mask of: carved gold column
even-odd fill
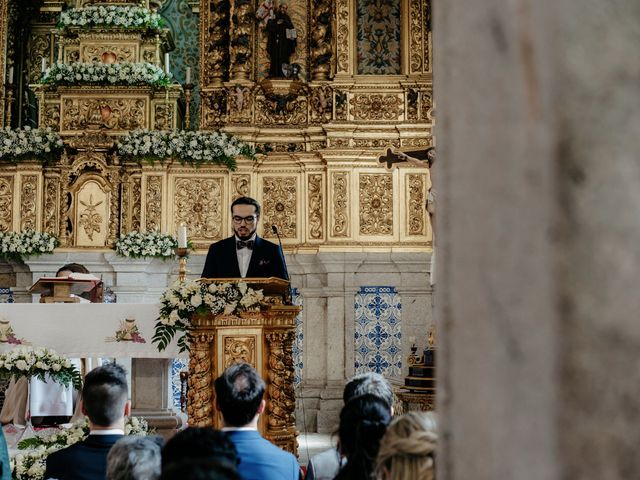
[[[353,73],[352,50],[352,37],[355,37],[355,33],[351,33],[355,28],[355,23],[352,18],[352,12],[356,12],[352,4],[356,0],[336,0],[336,74],[348,75]]]
[[[292,452],[296,452],[295,407],[293,352],[293,344],[295,332],[291,330],[286,331],[273,331],[265,334],[268,351],[267,364],[268,362],[267,395],[268,423],[265,436],[274,443],[285,450]]]
[[[252,59],[252,33],[255,22],[253,5],[250,0],[231,0],[231,51],[232,73],[232,80],[249,80],[251,71]]]
[[[0,0],[0,52],[4,52],[0,57],[0,72],[2,72],[2,87],[1,91],[2,97],[2,105],[3,107],[0,112],[0,124],[5,125],[5,115],[6,107],[5,103],[6,93],[6,86],[5,82],[6,76],[4,73],[6,69],[6,58],[8,30],[8,0]],[[19,73],[15,71],[14,75],[19,75]]]
[[[310,44],[311,70],[311,77],[313,81],[321,81],[328,80],[331,72],[332,46],[332,4],[331,0],[311,0],[312,10],[310,16],[311,21]]]
[[[189,426],[196,427],[213,426],[215,412],[213,408],[214,398],[213,382],[215,378],[214,363],[215,334],[211,332],[199,332],[194,334],[190,343],[190,352],[187,403],[187,412],[189,420]]]

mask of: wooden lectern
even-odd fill
[[[201,279],[207,283],[247,283],[251,288],[263,291],[268,308],[259,312],[244,313],[239,316],[231,315],[195,315],[191,320],[193,329],[191,333],[187,404],[189,426],[221,428],[219,415],[215,408],[215,394],[213,382],[228,366],[238,362],[250,363],[257,370],[266,383],[266,408],[259,421],[259,430],[263,436],[284,450],[297,454],[297,443],[296,439],[293,346],[295,335],[295,318],[301,310],[300,306],[288,305],[283,302],[289,291],[289,282],[278,278],[265,278],[219,279]]]
[[[61,277],[42,277],[29,289],[29,293],[41,293],[40,303],[77,303],[81,300],[76,297],[72,297],[71,294],[78,295],[85,292],[91,292],[91,301],[102,301],[102,282],[97,278],[90,275],[86,275],[87,278]]]

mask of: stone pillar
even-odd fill
[[[640,458],[635,454],[639,443],[640,352],[640,295],[636,292],[640,279],[640,200],[638,156],[640,149],[640,67],[637,58],[640,41],[640,12],[637,0],[567,2],[552,0],[534,2],[491,0],[482,3],[452,0],[440,3],[434,11],[435,92],[439,115],[436,133],[438,145],[438,279],[435,304],[441,333],[439,343],[439,405],[441,425],[438,478],[443,480],[560,479],[624,479],[638,477]]]

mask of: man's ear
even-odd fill
[[[124,415],[125,417],[129,417],[131,414],[131,401],[129,400],[126,401],[124,408]]]
[[[264,412],[266,405],[266,401],[263,399],[262,399],[258,409],[257,412],[258,414],[262,414]]]
[[[84,403],[81,398],[80,403],[80,409],[82,414],[86,417],[88,417],[88,416]]]

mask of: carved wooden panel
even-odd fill
[[[256,348],[257,338],[254,334],[248,336],[223,336],[223,364],[225,369],[235,363],[246,363],[256,366]]]
[[[406,180],[406,198],[408,199],[406,213],[407,218],[406,222],[407,228],[406,234],[409,236],[421,236],[426,235],[425,215],[426,183],[426,174],[408,174]]]
[[[132,204],[131,209],[131,231],[139,231],[141,227],[142,222],[141,218],[142,208],[142,196],[141,177],[135,177],[132,182],[131,200]]]
[[[337,73],[350,73],[350,17],[350,0],[336,0],[336,17],[337,33],[336,37],[337,63]]]
[[[297,178],[289,176],[275,177],[268,176],[263,178],[262,182],[263,214],[263,235],[267,238],[276,236],[271,231],[271,225],[276,225],[282,238],[296,238],[297,234]]]
[[[137,58],[137,47],[135,44],[127,45],[83,45],[82,50],[82,61],[86,63],[98,62],[102,63],[107,59],[113,63],[116,62],[136,62]]]
[[[147,107],[147,100],[143,98],[111,98],[107,97],[97,98],[83,98],[65,98],[62,103],[62,130],[66,131],[73,130],[83,130],[89,128],[98,128],[110,130],[134,130],[140,128],[148,128],[146,117]]]
[[[349,174],[346,172],[334,172],[331,177],[332,205],[333,216],[332,221],[332,236],[337,237],[349,237],[349,215],[348,211],[349,199]]]
[[[146,189],[144,198],[145,212],[145,229],[148,231],[160,231],[161,227],[163,183],[163,177],[159,175],[151,175],[146,178]]]
[[[356,94],[350,100],[350,113],[355,120],[379,121],[390,121],[401,120],[404,109],[402,96],[397,94]]]
[[[75,246],[103,246],[107,244],[107,239],[109,234],[110,208],[110,194],[99,182],[92,180],[88,180],[81,185],[76,194],[74,223],[75,229]]]
[[[232,176],[232,201],[240,197],[245,196],[250,196],[250,183],[251,179],[250,175],[246,174],[237,174]]]
[[[171,103],[156,103],[154,106],[155,113],[154,118],[154,123],[153,128],[156,130],[172,130],[175,124],[174,111],[174,105]]]
[[[14,176],[0,176],[0,232],[13,231],[13,204],[14,182]]]
[[[360,223],[360,234],[369,236],[378,235],[389,236],[393,234],[393,181],[392,174],[367,174],[361,173],[359,176],[359,201]]]
[[[59,178],[55,177],[45,177],[44,198],[44,215],[43,219],[44,231],[48,233],[58,235],[59,217],[58,208],[60,203]]]
[[[423,42],[424,38],[423,31],[423,27],[424,23],[423,18],[423,6],[424,0],[409,0],[409,24],[410,60],[409,64],[410,68],[410,73],[421,73],[423,68]]]
[[[223,177],[198,177],[194,176],[182,177],[174,177],[173,183],[174,195],[173,193],[174,203],[173,227],[175,232],[182,221],[188,226],[189,237],[195,240],[217,240],[222,238],[224,233],[223,214],[223,208],[228,208],[224,191]]]
[[[308,177],[307,192],[308,190],[308,227],[309,237],[314,240],[320,240],[324,239],[324,207],[322,174],[310,174]]]
[[[20,230],[37,230],[38,190],[38,175],[21,175],[20,198]]]

